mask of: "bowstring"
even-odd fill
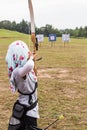
[[[28,47],[30,51],[31,49],[31,37],[30,39],[31,34],[30,23],[29,21],[28,26]]]

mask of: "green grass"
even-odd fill
[[[77,39],[71,38],[71,42],[65,45],[65,48],[60,38],[59,37],[52,47],[50,42],[48,42],[48,38],[45,38],[44,43],[41,44],[37,53],[37,57],[43,56],[42,57],[44,58],[40,61],[36,62],[38,70],[38,85],[39,83],[38,92],[39,104],[40,118],[38,122],[39,127],[43,128],[53,121],[58,118],[58,115],[63,114],[65,118],[62,121],[58,122],[49,129],[54,130],[87,130],[87,39]],[[28,35],[25,35],[17,32],[13,32],[6,30],[0,30],[0,36],[3,37],[9,37],[7,38],[0,38],[0,130],[6,130],[11,113],[12,107],[18,95],[18,94],[13,95],[10,91],[9,89],[9,85],[7,73],[7,69],[5,61],[5,57],[7,49],[9,44],[15,40],[20,40],[18,39],[25,41],[29,46],[30,44],[30,50],[33,50],[33,46]]]
[[[27,35],[25,34],[23,34],[16,31],[12,31],[3,29],[0,29],[0,37],[9,38],[20,37],[24,36],[23,37]]]

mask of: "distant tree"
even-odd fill
[[[87,39],[87,26],[85,26],[84,29],[84,37],[86,37]]]
[[[76,27],[75,29],[67,29],[69,28],[66,29],[58,30],[58,28],[54,28],[52,25],[48,24],[47,24],[44,26],[39,28],[35,26],[36,32],[36,34],[44,34],[44,36],[48,36],[49,34],[54,33],[58,36],[62,36],[62,33],[69,33],[71,37],[87,37],[87,26],[83,27],[85,28],[81,27],[80,28]],[[31,25],[30,21],[29,23],[23,19],[20,23],[16,23],[15,21],[11,22],[9,20],[5,20],[0,22],[0,29],[4,29],[13,30],[24,33],[29,34],[31,33]]]
[[[74,37],[78,37],[79,35],[79,30],[77,26],[76,28],[72,30],[72,36]]]
[[[16,30],[16,22],[14,20],[11,24],[11,30]]]
[[[21,32],[21,27],[19,23],[17,23],[16,27],[16,31]]]
[[[37,29],[37,33],[41,33],[45,35],[46,36],[47,36],[51,33],[55,33],[57,36],[61,36],[61,34],[58,30],[56,27],[56,29],[52,27],[54,26],[47,24],[46,25],[45,27],[40,27],[42,28]]]
[[[26,33],[26,35],[29,31],[28,32],[29,28],[29,26],[27,22],[27,21],[22,20],[22,22],[20,22],[20,32]]]
[[[84,29],[81,27],[80,26],[78,36],[80,37],[84,37]]]
[[[5,21],[1,21],[0,24],[0,28],[4,28],[5,29],[11,30],[11,22],[8,20],[3,20]]]

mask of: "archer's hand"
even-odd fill
[[[31,36],[31,40],[35,45],[36,41],[35,33],[32,33]]]
[[[36,58],[36,54],[32,52],[30,56],[30,58],[34,60],[34,62]]]

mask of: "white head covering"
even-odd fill
[[[16,41],[10,44],[6,55],[6,62],[8,66],[8,73],[10,80],[9,78],[10,82],[10,87],[12,92],[15,92],[16,88],[15,89],[15,84],[12,73],[15,68],[17,67],[21,67],[25,65],[29,56],[30,52],[27,45],[25,45],[27,44],[22,41],[18,40],[19,41]]]
[[[25,44],[27,43],[23,43],[25,42],[18,40],[20,41],[16,41],[10,44],[6,55],[6,62],[8,66],[8,69],[9,77],[11,77],[12,72],[16,67],[20,67],[24,66],[25,62],[26,63],[29,56],[30,52],[27,45]]]

